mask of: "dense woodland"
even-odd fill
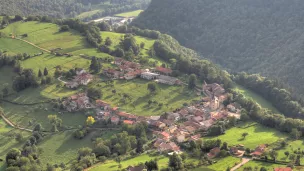
[[[59,18],[71,17],[75,17],[80,13],[97,9],[99,5],[106,4],[106,10],[95,15],[95,18],[101,17],[105,15],[110,15],[122,12],[133,10],[142,9],[147,7],[150,1],[151,0],[142,0],[144,1],[138,0],[58,0],[54,1],[46,0],[2,0],[0,7],[0,14],[11,15],[18,15],[25,16],[34,15],[49,16]],[[87,20],[93,19],[91,17],[86,19]]]
[[[151,4],[147,10],[135,21],[134,25],[143,28],[158,30],[164,33],[168,33],[181,42],[182,45],[197,50],[204,57],[210,59],[216,63],[228,68],[231,72],[238,71],[236,72],[244,71],[252,73],[260,73],[265,76],[270,76],[274,78],[278,78],[292,86],[294,93],[303,93],[304,89],[302,85],[304,81],[302,65],[304,64],[303,57],[303,49],[304,38],[302,33],[302,29],[304,25],[303,15],[304,1],[290,0],[292,1],[278,0],[272,0],[268,1],[260,0],[231,0],[227,1],[215,0],[193,0],[189,1],[179,0],[152,0]]]

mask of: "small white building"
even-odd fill
[[[141,78],[149,80],[157,79],[160,75],[155,73],[149,72],[145,72],[141,73]]]

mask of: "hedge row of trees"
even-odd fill
[[[242,113],[241,120],[247,116],[247,115],[251,117],[254,120],[268,127],[274,128],[282,132],[284,132],[291,133],[293,137],[300,137],[304,132],[304,121],[300,119],[298,119],[288,118],[283,115],[279,114],[274,114],[270,111],[263,108],[258,104],[254,101],[245,97],[241,94],[235,91],[231,90],[232,94],[229,97],[229,102],[236,102],[240,104],[245,110],[244,109]]]
[[[257,74],[251,75],[247,74],[243,72],[238,74],[234,77],[235,81],[241,85],[257,93],[272,103],[279,111],[283,113],[286,117],[299,118],[303,119],[304,117],[304,109],[301,105],[292,95],[287,89],[283,88],[283,86],[277,81],[272,80],[268,78],[263,77]]]

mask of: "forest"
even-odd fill
[[[107,9],[103,12],[99,12],[97,18],[103,15],[107,15],[139,9],[147,7],[150,1],[151,0],[143,0],[145,1],[137,0],[78,0],[58,0],[54,1],[44,0],[2,0],[0,7],[0,14],[10,15],[17,15],[26,16],[33,15],[48,16],[58,18],[74,18],[79,14],[85,12],[93,10],[98,9],[98,5],[103,4],[107,4]],[[92,19],[91,17],[86,20]]]
[[[245,71],[251,73],[259,73],[264,76],[270,76],[273,78],[278,78],[283,82],[291,86],[293,93],[301,93],[304,89],[302,85],[304,81],[303,72],[303,50],[304,37],[302,31],[304,24],[303,13],[304,2],[293,0],[289,1],[281,0],[272,0],[268,1],[258,0],[254,1],[246,0],[232,0],[228,1],[212,0],[194,0],[190,1],[176,0],[152,0],[150,7],[138,17],[133,24],[138,27],[159,30],[160,32],[169,34],[174,37],[183,45],[194,50],[198,51],[203,58],[207,58],[220,65],[232,72],[238,72]]]

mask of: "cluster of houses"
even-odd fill
[[[76,69],[76,75],[73,80],[70,81],[65,83],[65,86],[72,89],[79,87],[81,85],[88,85],[93,79],[93,75],[92,75],[88,73],[83,69],[79,68],[80,69]]]
[[[124,60],[125,59],[119,58],[115,58],[114,63],[118,68],[118,69],[109,68],[104,70],[103,73],[110,78],[115,79],[123,79],[130,80],[139,77],[143,79],[150,80],[155,80],[157,83],[161,83],[171,85],[181,85],[182,83],[180,80],[174,77],[168,75],[172,74],[172,70],[169,68],[160,67],[156,67],[156,68],[151,70],[149,69],[142,69],[140,64]]]
[[[213,87],[220,87],[215,89],[206,89],[211,92],[209,97],[203,99],[202,102],[185,107],[181,109],[178,109],[172,112],[168,112],[160,116],[152,116],[148,117],[138,116],[128,113],[120,111],[118,107],[113,107],[107,102],[100,100],[96,100],[94,105],[90,104],[89,99],[85,94],[80,94],[67,98],[63,103],[67,111],[75,111],[83,109],[92,108],[96,110],[95,120],[105,120],[110,122],[113,124],[125,124],[132,125],[138,122],[147,122],[156,140],[153,145],[160,152],[180,152],[180,147],[176,144],[192,140],[196,141],[213,125],[219,120],[225,119],[230,116],[239,117],[239,113],[233,113],[226,108],[222,104],[226,97],[225,91],[217,84]],[[210,157],[217,153],[216,149],[210,152]],[[127,65],[135,66],[136,65],[128,63]],[[238,108],[235,105],[231,104],[234,108]],[[207,93],[205,88],[203,93],[208,94]],[[235,109],[236,111],[240,109]]]
[[[134,17],[127,17],[129,18],[122,17],[110,16],[106,16],[108,17],[104,17],[100,19],[92,20],[97,23],[101,22],[105,22],[109,23],[112,27],[117,27],[127,24],[131,23],[133,21]]]

